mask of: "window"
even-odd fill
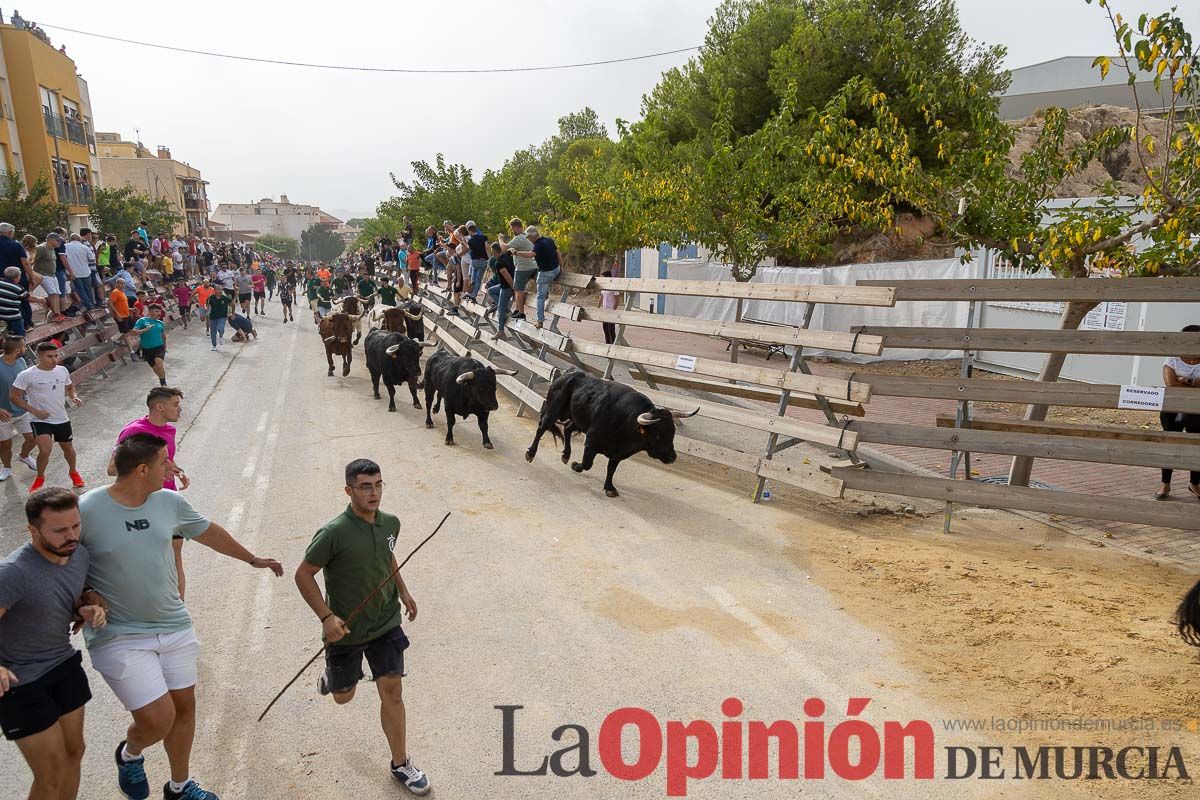
[[[42,105],[44,113],[53,114],[58,114],[58,106],[56,93],[45,87],[40,87]]]
[[[62,101],[63,107],[63,114],[67,119],[74,120],[78,120],[82,118],[78,104],[64,97]]]

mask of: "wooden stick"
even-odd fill
[[[418,544],[389,576],[385,581],[378,586],[345,618],[344,622],[348,624],[365,606],[374,596],[392,581],[396,575],[421,548],[426,543],[436,535],[450,515],[448,511],[433,532]],[[256,720],[260,723],[279,699],[325,651],[325,645],[323,645],[304,665],[296,674],[274,697]]]

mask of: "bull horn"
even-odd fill
[[[682,419],[689,418],[698,414],[701,410],[698,406],[693,412],[687,413],[679,411],[671,411],[671,416],[677,419]]]
[[[647,412],[639,415],[637,418],[638,425],[650,425],[655,424],[661,420],[654,416],[652,412]]]
[[[456,383],[461,385],[469,381],[474,379],[475,375],[473,371],[469,371],[462,374],[457,377]]]
[[[391,346],[386,349],[386,354],[391,355],[395,353],[400,349],[400,345],[396,344]]]
[[[427,348],[438,347],[437,343],[430,341],[421,341],[419,343],[422,348]]]
[[[418,321],[422,319],[422,314],[413,314],[407,311],[403,312],[407,318],[414,321]]]
[[[518,370],[512,369],[507,369],[495,368],[494,372],[499,375],[503,375],[514,376],[518,374]]]
[[[338,340],[336,336],[336,335],[332,336],[331,336],[324,338],[323,342],[331,342],[336,341]]]

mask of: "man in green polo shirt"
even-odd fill
[[[323,317],[327,316],[331,313],[334,294],[334,289],[327,283],[322,282],[318,287],[316,291],[316,298],[315,321],[319,322]]]
[[[391,751],[391,775],[415,795],[426,795],[431,788],[427,776],[413,764],[406,751],[405,710],[402,693],[404,651],[410,644],[401,627],[403,615],[415,621],[417,606],[398,571],[393,551],[400,528],[399,518],[379,510],[384,485],[378,463],[360,458],[345,466],[345,491],[351,502],[343,513],[318,530],[294,576],[301,595],[322,623],[326,667],[317,684],[320,695],[332,694],[337,705],[348,703],[354,697],[357,684],[363,677],[362,661],[365,654],[381,700],[381,723]],[[388,584],[373,596],[349,624],[345,621],[385,580]],[[322,571],[326,593],[323,597],[314,576]]]
[[[363,307],[364,311],[370,309],[374,304],[374,298],[378,290],[378,286],[373,278],[364,273],[357,279],[357,296],[363,303]]]
[[[391,285],[389,279],[385,277],[382,280],[382,284],[378,289],[378,295],[383,306],[394,307],[397,305],[396,301],[398,293],[397,288]]]

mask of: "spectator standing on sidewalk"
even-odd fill
[[[5,274],[9,267],[17,267],[20,271],[17,283],[27,293],[38,285],[36,275],[32,267],[32,261],[25,247],[15,240],[15,227],[9,223],[0,223],[0,275]],[[32,307],[27,299],[20,302],[20,312],[24,329],[32,328]]]
[[[31,492],[42,488],[53,444],[58,443],[66,460],[72,485],[82,489],[86,484],[76,468],[76,454],[70,420],[64,407],[68,396],[74,406],[80,406],[83,402],[78,396],[67,369],[59,364],[59,348],[51,342],[43,342],[37,346],[38,364],[21,371],[13,381],[10,391],[10,404],[33,415],[31,425],[38,449],[37,464],[37,475],[31,487]]]
[[[52,800],[74,800],[78,793],[84,745],[84,707],[92,696],[80,653],[71,645],[69,635],[85,621],[91,630],[103,629],[106,619],[104,600],[95,592],[84,588],[91,557],[80,543],[81,529],[78,497],[68,490],[54,487],[32,494],[24,505],[30,540],[0,562],[0,725],[7,739],[14,741],[34,775],[29,798]]]
[[[22,357],[25,344],[23,338],[8,336],[3,339],[3,347],[0,353],[0,482],[12,476],[12,440],[20,434],[22,442],[18,459],[30,469],[36,470],[37,466],[30,454],[35,446],[35,439],[32,433],[32,415],[11,403],[10,392],[16,377],[28,366]]]
[[[1200,354],[1172,357],[1168,358],[1163,365],[1164,385],[1168,387],[1200,388]],[[1200,414],[1168,412],[1160,412],[1160,421],[1164,431],[1175,432],[1200,433]],[[1169,497],[1173,473],[1173,469],[1163,468],[1161,472],[1162,484],[1158,492],[1154,496],[1156,500],[1165,500]],[[1191,471],[1188,489],[1193,498],[1200,500],[1200,471]],[[1200,325],[1188,325],[1181,330],[1185,333],[1200,333]]]
[[[0,322],[4,323],[9,335],[23,337],[26,333],[22,314],[22,303],[27,302],[29,298],[29,294],[19,283],[21,272],[20,268],[10,266],[0,271]]]
[[[93,292],[91,279],[92,269],[88,262],[95,257],[90,246],[84,242],[79,234],[71,234],[70,241],[64,246],[71,275],[71,287],[85,309],[90,310],[97,305]]]

